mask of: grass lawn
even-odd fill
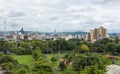
[[[120,65],[120,59],[116,59],[118,60],[114,60],[114,64],[119,65]]]
[[[59,56],[57,57],[61,58],[66,54],[59,54],[61,55],[57,54],[46,54],[47,59],[50,60],[52,60],[50,59],[54,56],[55,57]]]
[[[17,60],[18,60],[18,63],[21,64],[25,64],[29,66],[29,67],[32,66],[33,59],[31,55],[10,55]]]

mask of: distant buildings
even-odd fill
[[[104,39],[102,38],[107,38],[107,29],[103,27],[98,27],[100,28],[95,28],[94,30],[90,30],[90,38],[91,42],[95,42],[97,40]]]
[[[14,41],[25,40],[29,39],[27,38],[27,34],[24,32],[23,27],[21,30],[11,34],[6,34],[5,36],[5,40],[8,41]]]
[[[85,34],[83,39],[84,41],[88,41],[89,39],[89,34]]]
[[[117,34],[117,35],[120,40],[120,33]]]
[[[90,30],[90,33],[85,32],[75,33],[61,33],[55,34],[57,33],[53,34],[55,33],[29,33],[22,28],[21,29],[20,31],[12,32],[10,32],[10,34],[7,33],[4,39],[4,35],[0,34],[0,40],[13,41],[17,42],[15,41],[25,40],[49,40],[47,39],[52,40],[65,39],[66,40],[75,39],[79,39],[83,41],[88,41],[95,42],[97,40],[104,39],[102,38],[107,38],[108,37],[107,33],[107,29],[104,28],[104,27],[101,27],[97,28],[93,29],[95,30]],[[120,33],[119,36],[120,38]]]

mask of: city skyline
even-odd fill
[[[4,31],[4,20],[5,18],[7,22],[6,25],[7,25],[6,29],[9,30],[15,31],[20,29],[22,26],[27,31],[36,31],[49,32],[53,32],[56,28],[57,32],[70,31],[82,31],[89,32],[90,29],[93,29],[100,26],[107,28],[108,32],[115,32],[119,33],[120,23],[119,25],[120,19],[120,13],[119,15],[120,9],[119,0],[79,0],[51,0],[53,1],[45,0],[0,0],[0,30]]]

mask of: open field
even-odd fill
[[[30,68],[32,66],[33,60],[32,56],[30,55],[12,55],[12,57],[16,59],[17,61],[18,59],[18,63],[21,64],[25,64],[29,66]]]

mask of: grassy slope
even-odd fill
[[[17,60],[19,60],[17,61],[21,64],[25,64],[29,66],[29,67],[32,66],[33,59],[31,55],[11,55]]]

